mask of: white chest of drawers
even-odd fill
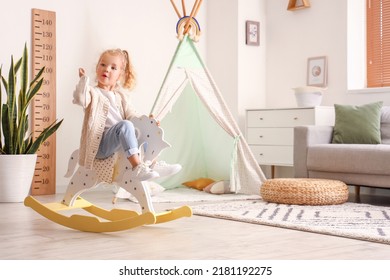
[[[294,127],[304,125],[334,125],[335,115],[333,106],[317,106],[319,107],[296,108],[268,109],[252,109],[246,110],[246,139],[258,163],[262,165],[281,166],[293,166],[293,149]]]

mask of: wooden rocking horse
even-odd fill
[[[161,213],[156,213],[153,207],[148,187],[148,182],[134,180],[133,171],[129,161],[122,155],[116,154],[106,159],[102,160],[95,159],[93,169],[88,169],[79,165],[75,173],[74,171],[78,162],[78,149],[72,153],[68,166],[68,171],[65,177],[71,177],[65,195],[61,202],[42,204],[32,196],[28,196],[23,203],[48,219],[59,224],[73,229],[90,232],[109,232],[125,230],[148,224],[162,223],[174,220],[183,217],[189,217],[193,214],[191,208],[187,206]],[[111,184],[123,189],[133,195],[137,200],[141,208],[141,213],[134,211],[123,209],[117,209],[107,210],[99,207],[87,201],[80,196],[85,191],[95,188],[103,183],[106,184]],[[163,138],[163,131],[160,127],[156,125],[156,121],[146,116],[131,119],[136,128],[138,143],[140,143],[140,150],[143,151],[142,156],[143,161],[152,161],[156,159],[162,150],[170,146]],[[71,210],[74,209],[82,209],[95,216],[76,214],[69,216],[60,213],[66,210]]]
[[[59,224],[73,229],[90,232],[109,232],[125,230],[148,224],[168,222],[179,218],[192,216],[192,211],[190,207],[186,206],[162,213],[156,213],[152,204],[147,182],[134,180],[132,168],[129,162],[123,155],[117,154],[105,160],[95,159],[93,169],[88,169],[80,165],[74,173],[78,162],[79,151],[77,150],[72,153],[68,166],[66,177],[71,177],[67,190],[61,202],[43,204],[30,195],[25,199],[24,204],[48,219]],[[113,184],[122,192],[128,192],[136,198],[141,208],[141,213],[124,209],[117,209],[107,210],[99,207],[87,201],[80,196],[83,192],[95,188],[101,184]],[[156,121],[146,116],[139,118],[133,118],[132,121],[137,131],[137,138],[140,145],[141,156],[144,162],[155,160],[162,150],[170,146],[163,138],[163,130],[156,125]],[[189,36],[194,41],[198,41],[200,34],[200,27],[195,17],[199,10],[202,0],[195,0],[190,15],[186,15],[185,1],[181,0],[183,15],[181,15],[173,0],[170,0],[179,19],[176,29],[178,39],[182,41],[185,36]],[[70,216],[60,213],[74,209],[82,209],[95,216],[74,214]]]

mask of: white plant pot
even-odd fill
[[[324,92],[325,88],[306,86],[307,87],[302,87],[294,88],[297,105],[299,107],[313,107],[321,105],[323,94],[323,90]]]
[[[26,155],[0,155],[0,202],[23,202],[26,197],[30,194],[31,187],[34,174],[37,156],[36,154],[30,154]]]
[[[310,93],[295,93],[297,105],[299,107],[313,107],[321,105],[322,99],[322,93],[320,92],[312,92]]]

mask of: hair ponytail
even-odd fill
[[[135,86],[135,75],[133,66],[131,63],[129,55],[127,51],[126,50],[122,50],[122,54],[124,58],[125,62],[124,65],[125,65],[124,69],[123,86],[124,88],[131,89]]]

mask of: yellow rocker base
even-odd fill
[[[185,206],[169,211],[155,214],[150,212],[139,214],[134,211],[122,209],[117,209],[107,210],[94,205],[80,197],[78,197],[74,205],[75,206],[67,206],[61,203],[49,203],[43,204],[31,196],[28,196],[24,201],[24,205],[31,208],[44,217],[54,222],[63,226],[77,230],[96,233],[122,231],[145,225],[168,222],[174,220],[184,217],[192,217],[192,208]],[[88,216],[76,214],[69,216],[64,215],[59,213],[58,211],[71,210],[74,209],[82,209],[96,216]],[[99,218],[107,220],[102,222]]]

